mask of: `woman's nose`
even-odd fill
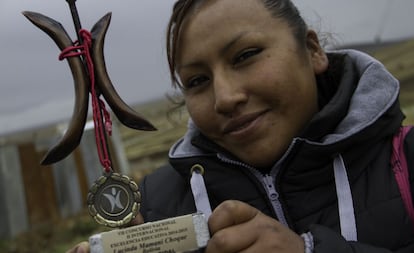
[[[233,115],[239,106],[247,102],[248,96],[243,86],[241,81],[236,78],[223,75],[215,76],[213,85],[214,89],[215,103],[214,108],[216,112],[225,115]]]

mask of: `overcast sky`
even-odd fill
[[[67,63],[57,61],[59,50],[52,40],[44,33],[29,22],[20,12],[27,10],[39,12],[60,22],[75,40],[75,35],[69,9],[65,0],[0,0],[0,136],[12,132],[70,118],[73,109],[74,91],[73,83]],[[134,104],[165,95],[170,86],[164,48],[165,28],[174,0],[78,0],[77,4],[83,27],[89,30],[96,21],[108,12],[112,12],[112,20],[106,37],[105,48],[105,55],[108,71],[112,81],[122,98],[130,104]],[[414,0],[296,0],[295,2],[310,25],[320,31],[332,33],[335,37],[337,43],[348,44],[364,42],[373,42],[377,36],[384,41],[402,38],[414,37],[413,19]]]

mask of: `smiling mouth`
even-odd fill
[[[261,117],[263,115],[268,111],[266,110],[265,110],[257,112],[244,115],[243,115],[231,120],[226,124],[224,128],[223,133],[227,135],[237,135],[242,134],[249,131],[251,129],[253,129],[256,124]]]

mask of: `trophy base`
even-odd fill
[[[107,232],[94,235],[89,238],[90,248],[90,253],[126,253],[130,252],[139,253],[167,253],[190,252],[201,252],[200,250],[206,247],[207,242],[210,238],[207,222],[203,214],[197,213],[162,220],[154,222],[150,222],[135,226],[121,229],[117,229]]]

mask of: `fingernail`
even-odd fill
[[[85,252],[82,247],[78,246],[76,249],[76,253],[85,253]]]

